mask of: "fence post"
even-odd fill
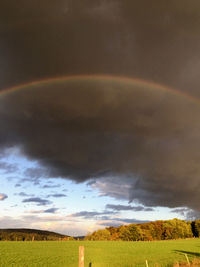
[[[79,267],[84,267],[84,246],[79,246]]]
[[[186,259],[187,261],[189,267],[190,265],[190,264],[187,254],[185,254]]]

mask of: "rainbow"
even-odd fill
[[[181,97],[186,98],[191,101],[194,102],[200,103],[200,99],[196,97],[190,95],[186,93],[179,90],[173,89],[169,87],[156,83],[149,81],[142,80],[137,78],[132,78],[124,76],[119,76],[100,74],[97,74],[93,75],[75,75],[56,77],[52,78],[48,78],[27,83],[4,89],[0,91],[0,97],[7,94],[20,90],[25,89],[27,89],[34,86],[44,85],[50,83],[60,82],[74,80],[86,80],[90,79],[99,81],[103,80],[104,81],[112,81],[121,83],[132,84],[142,86],[146,86],[156,90],[162,90]]]

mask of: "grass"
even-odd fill
[[[148,242],[115,242],[107,241],[109,242],[99,241],[73,241],[59,242],[55,241],[27,242],[0,242],[0,267],[33,267],[31,266],[39,267],[66,267],[78,267],[78,249],[81,244],[85,247],[85,267],[120,267],[118,266],[126,267],[145,266],[145,260],[148,259],[149,267],[154,266],[160,266],[165,267],[172,266],[177,261],[181,262],[186,261],[185,254],[187,254],[190,261],[194,258],[200,258],[200,239],[191,239],[187,240],[160,241]]]

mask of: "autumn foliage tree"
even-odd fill
[[[91,234],[87,235],[85,239],[88,240],[94,240],[98,241],[109,240],[111,239],[111,235],[109,231],[106,229],[102,229],[98,230],[94,232],[92,233],[94,234],[89,235]]]
[[[161,240],[176,239],[183,238],[200,237],[200,220],[192,222],[176,219],[172,219],[174,220],[160,221],[150,222],[146,223],[125,225],[117,227],[109,227],[103,230],[98,230],[91,234],[86,237],[87,240],[111,240],[115,241],[119,240],[128,241],[140,241],[138,240],[144,241]]]
[[[142,232],[140,228],[141,227],[135,224],[129,224],[131,225],[121,227],[120,232],[120,239],[126,241],[135,241],[142,240]]]

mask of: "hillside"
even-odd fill
[[[46,240],[50,241],[61,240],[68,240],[73,239],[72,237],[49,231],[46,231],[34,229],[24,229],[18,228],[20,229],[0,229],[0,240],[2,241],[6,240],[11,241],[31,241],[35,240],[39,241]]]

